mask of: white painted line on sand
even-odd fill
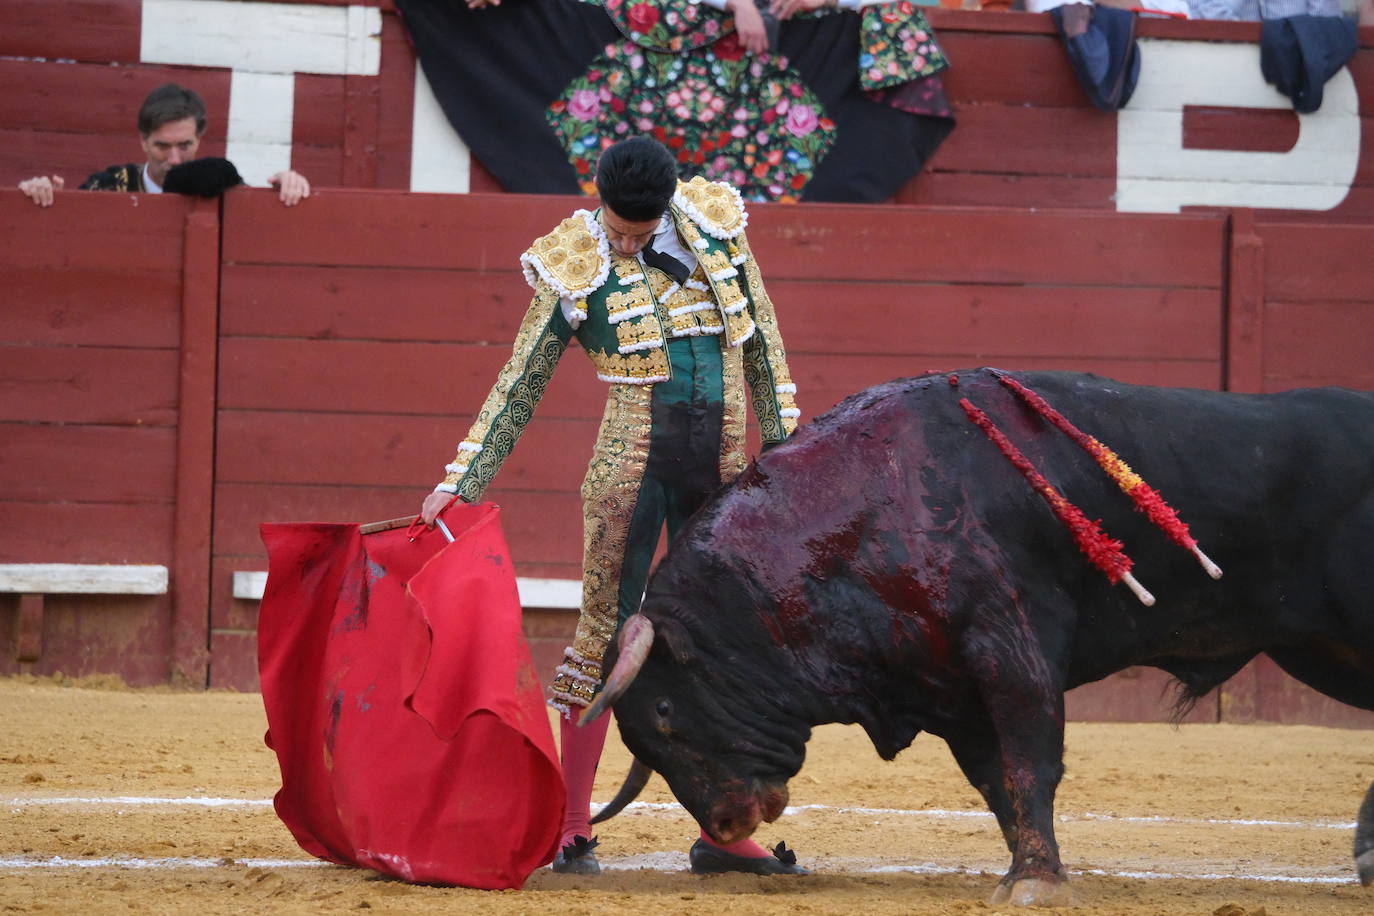
[[[194,806],[210,808],[223,807],[271,807],[272,800],[216,797],[186,797],[180,798],[123,796],[59,797],[14,797],[0,807],[55,806]],[[1061,814],[1056,817],[1059,822],[1113,822],[1167,825],[1176,824],[1198,824],[1237,827],[1280,827],[1300,829],[1331,829],[1349,831],[1356,829],[1355,821],[1308,821],[1236,818],[1191,818],[1163,816],[1133,816],[1085,812],[1081,814]],[[785,807],[784,815],[796,815],[810,812],[868,817],[921,817],[933,819],[992,819],[991,812],[968,810],[878,808],[809,804]],[[678,803],[633,802],[626,806],[625,812],[654,814],[673,813],[686,814]],[[605,806],[594,803],[593,807],[598,809]]]
[[[0,870],[77,869],[110,868],[115,869],[164,870],[183,868],[249,868],[280,869],[329,866],[333,864],[315,859],[296,859],[173,857],[153,858],[131,857],[70,858],[61,856],[21,856],[0,856]],[[1147,880],[1236,880],[1307,885],[1335,885],[1354,884],[1354,872],[1293,875],[1277,873],[1250,874],[1209,872],[1199,874],[1093,868],[1089,869],[1069,869],[1069,874]],[[871,859],[827,858],[814,868],[819,872],[834,874],[1000,875],[999,865],[988,863],[976,866],[954,866],[928,862],[908,865],[876,864]],[[687,871],[687,856],[679,852],[657,852],[618,858],[601,858],[602,869],[625,871],[632,870]]]

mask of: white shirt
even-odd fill
[[[163,193],[163,187],[150,178],[149,168],[146,162],[142,171],[142,176],[143,188],[145,193]]]

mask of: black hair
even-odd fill
[[[197,136],[203,134],[208,122],[205,104],[199,93],[173,83],[168,83],[154,89],[144,100],[138,114],[138,131],[145,137],[166,124],[190,118],[195,118]]]
[[[602,152],[597,167],[596,184],[602,203],[622,219],[641,222],[657,219],[667,210],[677,184],[677,165],[670,151],[658,141],[646,136],[636,136],[616,143]]]

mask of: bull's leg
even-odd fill
[[[979,792],[997,820],[1009,850],[1014,854],[1016,847],[1016,827],[1011,800],[1004,785],[1000,754],[995,735],[991,731],[960,735],[956,738],[946,738],[947,743],[960,768],[973,787]]]
[[[1354,843],[1354,854],[1359,878],[1363,886],[1374,886],[1374,783],[1371,783],[1359,812]]]
[[[1313,640],[1296,649],[1270,650],[1269,655],[1286,672],[1298,680],[1339,701],[1365,709],[1374,709],[1374,682],[1367,673],[1374,669],[1374,655],[1368,652],[1360,653],[1348,646]],[[1365,886],[1374,885],[1374,785],[1371,786],[1359,811],[1354,842],[1354,853],[1358,875]]]
[[[980,690],[999,752],[1000,788],[992,796],[1009,809],[1010,826],[1002,827],[1012,852],[1012,864],[989,900],[993,905],[1051,906],[1070,905],[1073,899],[1061,864],[1053,823],[1054,796],[1063,773],[1063,694],[1040,653],[1037,638],[1024,630],[1009,639],[1005,632],[992,635],[972,653]]]

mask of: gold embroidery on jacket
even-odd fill
[[[553,231],[534,242],[530,250],[547,272],[567,290],[581,290],[595,281],[604,264],[599,248],[598,240],[589,231],[586,221],[578,214],[562,220]]]
[[[781,441],[796,429],[798,421],[796,415],[782,416],[781,410],[796,410],[795,396],[787,392],[778,392],[777,387],[793,387],[773,305],[763,284],[761,273],[745,238],[742,234],[736,241],[746,258],[741,266],[743,275],[753,301],[754,320],[757,338],[745,356],[745,380],[749,387],[764,442]]]
[[[618,347],[622,355],[654,347],[662,347],[664,343],[660,324],[656,315],[652,311],[637,318],[620,322],[616,326]]]
[[[629,354],[608,354],[591,351],[586,351],[595,366],[599,378],[604,381],[638,384],[643,384],[666,380],[670,377],[669,360],[663,347]]]
[[[721,346],[723,393],[723,406],[719,471],[722,484],[730,484],[746,466],[746,392],[744,380],[743,357],[742,348]]]

